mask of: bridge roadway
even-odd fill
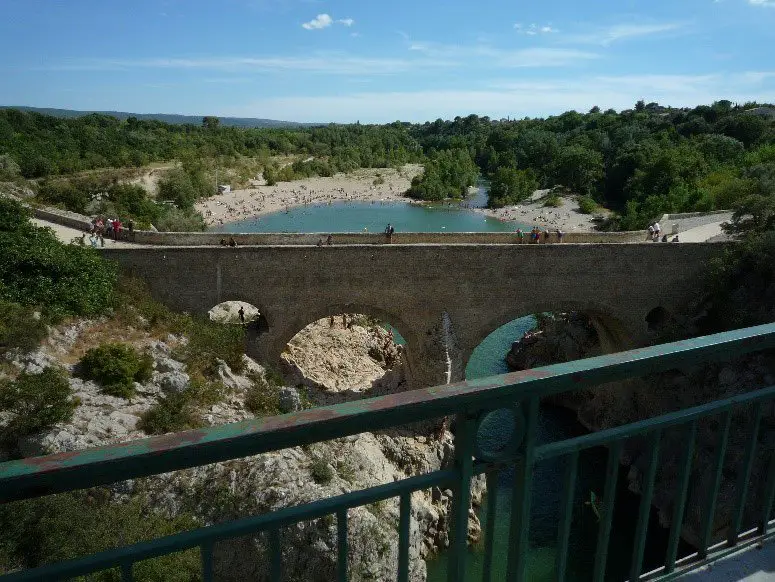
[[[104,249],[102,253],[148,283],[153,296],[173,309],[202,314],[225,300],[243,300],[257,306],[264,317],[262,333],[251,339],[246,352],[259,359],[276,365],[288,341],[309,323],[329,315],[346,312],[368,314],[393,325],[407,341],[407,360],[412,387],[436,385],[461,379],[471,353],[487,335],[515,318],[539,312],[577,310],[590,314],[608,352],[645,344],[648,339],[647,314],[659,306],[669,314],[681,314],[699,289],[707,260],[722,249],[724,244],[699,243],[695,244],[558,244],[546,245],[460,244],[308,246],[192,247],[152,246]]]

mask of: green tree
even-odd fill
[[[70,419],[76,406],[68,380],[61,371],[50,367],[37,374],[21,373],[15,381],[0,380],[0,410],[11,412],[12,418],[3,430],[4,440],[14,440],[24,436],[38,432],[60,422],[65,422]]]
[[[220,124],[220,119],[215,116],[204,116],[202,122],[202,124],[205,129],[211,130],[215,130],[219,128]]]
[[[604,175],[604,164],[602,155],[596,151],[579,146],[570,146],[561,149],[553,165],[552,175],[556,182],[577,193],[584,194],[591,194],[595,192]]]
[[[534,172],[531,170],[517,170],[513,168],[505,167],[500,167],[495,173],[491,179],[488,195],[488,206],[495,208],[516,204],[531,196],[533,192],[537,189],[538,185]]]

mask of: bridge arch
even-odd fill
[[[266,329],[251,338],[248,347],[248,354],[274,365],[280,366],[280,357],[286,347],[297,334],[314,322],[334,316],[345,314],[362,314],[373,318],[394,328],[405,341],[404,352],[404,369],[408,386],[415,387],[414,382],[418,366],[422,366],[422,355],[418,351],[418,346],[422,345],[417,329],[393,311],[369,304],[352,302],[312,306],[293,313],[278,314],[282,317],[275,317],[271,312],[266,314]]]
[[[474,350],[493,334],[511,322],[539,313],[560,313],[575,312],[585,315],[594,327],[600,342],[602,353],[611,353],[633,348],[640,342],[643,331],[612,312],[611,308],[594,303],[570,301],[540,301],[528,303],[524,306],[505,306],[501,309],[497,309],[475,327],[463,351],[463,371],[467,368]]]

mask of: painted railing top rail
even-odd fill
[[[261,453],[459,413],[469,408],[473,411],[503,407],[506,403],[570,391],[635,376],[640,376],[712,360],[718,361],[775,347],[775,323],[759,326],[497,376],[313,409],[285,415],[184,432],[123,443],[116,445],[0,463],[0,503],[90,487],[253,455]]]

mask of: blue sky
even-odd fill
[[[775,101],[775,0],[539,0],[393,0],[384,3],[365,0],[2,0],[0,26],[0,104],[156,113],[258,117],[299,121],[376,122],[433,120],[472,113],[494,117],[546,116],[570,109],[585,111],[594,105],[623,110],[641,98],[675,106],[694,105],[721,99]]]

